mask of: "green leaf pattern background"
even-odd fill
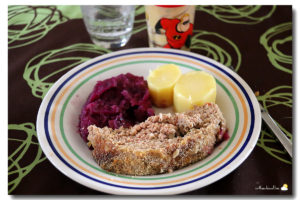
[[[69,20],[82,18],[79,6],[8,6],[8,48],[13,49],[32,44],[46,36],[48,32],[60,25],[69,21]],[[110,50],[102,48],[90,43],[78,43],[40,53],[28,61],[24,69],[23,78],[31,89],[33,96],[37,98],[42,99],[55,81],[50,79],[54,74],[62,73],[90,59],[92,57],[85,56],[79,57],[69,56],[69,52],[88,52],[97,55],[101,55],[110,52]],[[21,124],[9,124],[8,128],[9,144],[15,143],[16,147],[14,151],[10,153],[8,158],[9,162],[8,172],[9,178],[9,194],[15,189],[26,175],[32,171],[34,167],[45,160],[45,158],[38,143],[34,122],[25,122]],[[242,56],[238,47],[235,43],[233,38],[228,38],[215,32],[207,30],[194,30],[191,45],[191,50],[199,51],[202,54],[218,61],[229,67],[237,72],[242,66]],[[288,55],[280,50],[280,46],[292,41],[292,22],[286,22],[270,28],[266,29],[257,42],[261,44],[266,51],[266,55],[274,68],[292,76],[292,55]],[[197,6],[196,9],[207,13],[224,23],[252,25],[257,24],[272,16],[277,6],[270,7],[269,11],[265,13],[259,13],[261,6]],[[257,96],[257,98],[267,110],[276,109],[277,106],[284,106],[288,109],[292,109],[292,85],[278,85],[277,87],[271,88],[264,94]],[[264,128],[261,133],[257,146],[265,150],[267,154],[287,164],[292,164],[291,160],[286,158],[286,151],[282,148],[274,147],[273,144],[278,142],[272,132]],[[135,21],[133,34],[136,34],[146,29],[145,19],[142,18]],[[29,152],[33,153],[35,156],[32,162],[25,166],[20,166],[20,160]],[[46,75],[42,75],[42,71],[54,64],[61,66],[55,71]],[[135,17],[145,15],[144,6],[136,6]],[[292,134],[285,129],[282,125],[278,124],[284,131],[288,137],[292,140]],[[14,139],[16,133],[24,135],[24,140]],[[232,53],[227,52],[224,48],[224,44],[232,49]],[[223,40],[222,45],[215,42],[219,40]],[[62,65],[63,61],[68,61],[68,65]]]

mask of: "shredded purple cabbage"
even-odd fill
[[[146,120],[150,116],[154,115],[154,113],[147,84],[143,77],[136,76],[130,73],[122,74],[102,81],[98,81],[84,106],[83,107],[80,115],[79,130],[81,137],[87,142],[88,131],[87,128],[90,125],[95,125],[99,127],[103,127],[107,126],[111,128],[116,129],[122,126],[125,127],[129,127]]]

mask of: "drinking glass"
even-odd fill
[[[147,24],[147,28],[150,47],[156,47],[171,48],[185,50],[189,50],[191,44],[191,40],[193,32],[195,13],[195,5],[145,5],[145,11]]]
[[[131,5],[95,5],[93,6],[81,6],[82,13],[84,22],[87,30],[90,36],[92,41],[96,44],[105,48],[118,48],[124,46],[129,41],[133,27],[135,6]]]

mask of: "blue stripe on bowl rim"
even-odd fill
[[[82,176],[93,181],[110,186],[122,188],[126,189],[143,190],[147,190],[164,189],[177,187],[195,182],[201,180],[210,176],[218,172],[228,165],[238,157],[243,151],[252,137],[255,121],[254,110],[253,105],[249,96],[245,89],[240,82],[235,79],[232,75],[220,67],[208,61],[198,57],[192,55],[175,52],[164,51],[154,50],[145,51],[137,50],[137,51],[125,53],[122,53],[101,59],[90,64],[78,70],[71,75],[61,84],[60,84],[51,97],[49,101],[45,112],[44,123],[44,127],[47,140],[51,148],[57,157],[67,166],[72,170]],[[64,159],[59,153],[56,149],[51,140],[48,124],[49,115],[51,107],[55,98],[60,91],[70,80],[83,71],[95,65],[105,61],[119,57],[133,55],[135,54],[168,54],[185,57],[199,61],[207,64],[217,69],[225,74],[238,85],[241,90],[246,98],[249,106],[251,119],[248,135],[244,143],[237,153],[228,161],[224,164],[215,170],[203,176],[194,179],[189,181],[171,185],[156,187],[134,187],[114,184],[93,178],[75,168]]]

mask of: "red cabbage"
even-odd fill
[[[143,77],[136,76],[130,73],[125,74],[121,74],[115,77],[100,81],[98,81],[84,106],[83,107],[80,115],[79,130],[81,137],[87,142],[88,131],[87,128],[90,125],[95,125],[99,127],[103,127],[107,126],[111,128],[116,129],[122,126],[125,127],[129,127],[146,120],[150,116],[154,115],[154,113],[147,84]]]

